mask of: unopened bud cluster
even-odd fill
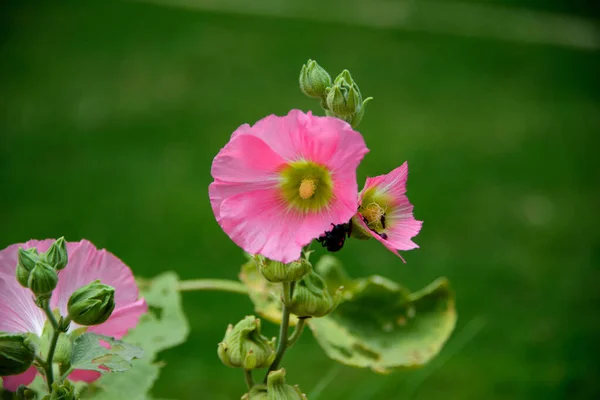
[[[47,299],[58,284],[58,277],[57,272],[66,267],[68,260],[68,256],[65,239],[62,237],[55,241],[45,253],[39,254],[36,248],[25,249],[21,248],[18,249],[18,260],[16,270],[16,276],[18,281],[22,286],[30,289],[38,299]]]
[[[42,400],[75,400],[79,398],[72,383],[68,380],[65,379],[62,383],[54,382],[52,385],[51,393],[43,397]]]
[[[299,81],[300,88],[303,93],[309,97],[321,99],[321,107],[325,110],[327,115],[341,119],[351,124],[353,128],[357,127],[363,118],[365,106],[368,101],[372,100],[373,97],[363,98],[359,88],[348,70],[344,70],[335,79],[332,84],[330,74],[324,69],[314,60],[309,60],[301,69]]]

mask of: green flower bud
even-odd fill
[[[69,299],[67,306],[69,317],[78,324],[87,326],[100,324],[104,322],[109,318],[113,311],[115,306],[114,295],[115,291],[113,287],[103,284],[98,280],[76,290]]]
[[[299,82],[301,91],[306,95],[313,98],[320,98],[325,96],[327,87],[331,87],[331,78],[327,71],[320,66],[316,61],[308,59],[307,64],[303,65],[300,73]]]
[[[231,367],[237,367],[247,369],[254,369],[268,367],[272,362],[275,356],[275,352],[274,339],[270,341],[260,333],[261,321],[253,316],[247,316],[242,321],[238,322],[235,326],[229,325],[223,340],[218,346],[218,353],[219,357],[224,364]]]
[[[312,267],[309,261],[303,258],[300,259],[291,263],[285,264],[280,262],[267,259],[262,256],[256,256],[256,263],[261,274],[270,282],[278,283],[279,282],[289,282],[296,281],[303,277],[307,273],[311,271]]]
[[[333,311],[339,302],[341,295],[341,287],[332,298],[325,283],[321,277],[312,270],[310,273],[304,276],[301,280],[297,282],[289,308],[292,313],[299,317],[321,317],[326,315]]]
[[[61,383],[55,381],[52,385],[51,393],[45,396],[44,396],[42,400],[74,400],[79,399],[79,395],[76,393],[74,385],[68,380],[65,380]]]
[[[266,385],[262,384],[257,384],[252,387],[248,393],[244,394],[241,398],[241,400],[268,400],[267,387]]]
[[[58,282],[58,275],[54,269],[43,261],[40,257],[29,275],[27,285],[36,296],[37,297],[49,297],[52,292],[56,287]]]
[[[31,365],[34,359],[35,353],[35,346],[31,343],[30,339],[23,335],[4,333],[0,333],[0,376],[16,375],[25,372]]]
[[[21,400],[34,400],[38,397],[37,396],[36,392],[30,389],[24,385],[20,385],[17,389],[16,394],[17,398]]]
[[[306,395],[302,393],[298,386],[292,386],[285,383],[285,378],[286,372],[284,368],[270,372],[267,379],[267,400],[305,400],[307,399]]]
[[[37,251],[34,247],[26,250],[20,247],[18,250],[18,260],[16,270],[16,277],[19,283],[24,287],[28,287],[28,281],[30,272],[34,268],[39,256]]]
[[[68,260],[68,256],[66,244],[63,236],[54,242],[46,252],[44,255],[45,257],[46,263],[57,270],[61,270],[66,267]]]

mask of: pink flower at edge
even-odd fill
[[[58,273],[59,281],[50,301],[51,308],[60,310],[61,315],[67,315],[67,302],[72,293],[77,289],[98,279],[103,283],[115,287],[115,308],[110,318],[102,324],[88,327],[88,331],[120,339],[132,328],[136,326],[141,315],[147,311],[147,305],[144,299],[138,299],[139,292],[131,270],[118,258],[105,250],[99,250],[89,241],[83,240],[79,242],[67,242],[68,265]],[[48,239],[43,241],[31,240],[23,244],[14,244],[0,251],[0,331],[12,333],[32,333],[41,336],[45,321],[45,314],[35,305],[31,291],[21,286],[16,280],[15,273],[17,262],[17,252],[19,247],[28,248],[35,247],[40,253],[45,252],[55,240]],[[14,391],[22,384],[27,385],[35,378],[37,371],[33,366],[22,374],[3,377],[3,385],[6,390]],[[92,382],[100,377],[100,373],[94,371],[76,370],[68,376],[70,380]],[[70,330],[78,328],[77,324],[71,323]]]
[[[249,253],[262,255],[270,259],[286,263],[300,258],[302,248],[336,224],[347,223],[357,210],[357,197],[356,169],[368,150],[360,133],[353,130],[349,124],[337,118],[313,116],[310,112],[306,114],[298,110],[293,110],[283,117],[271,115],[259,121],[252,127],[247,124],[241,126],[233,133],[229,142],[217,155],[213,161],[211,172],[214,180],[209,187],[209,195],[216,219],[227,235],[238,245]]]
[[[410,239],[418,234],[422,226],[422,221],[417,221],[413,215],[413,206],[405,195],[408,172],[408,166],[406,162],[386,175],[367,178],[364,188],[359,194],[359,212],[353,219],[354,223],[359,225],[360,231],[377,239],[388,249],[400,257],[404,261],[397,250],[410,250],[420,247]]]

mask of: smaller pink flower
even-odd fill
[[[139,292],[131,270],[124,263],[111,253],[104,250],[99,250],[89,241],[83,240],[79,242],[67,242],[68,265],[58,273],[59,281],[50,301],[50,305],[53,310],[58,308],[62,316],[66,316],[68,299],[75,290],[98,279],[103,283],[115,287],[115,308],[110,318],[102,324],[88,327],[87,331],[121,339],[131,328],[136,326],[141,315],[147,312],[147,305],[144,299],[138,299]],[[17,252],[19,247],[26,249],[34,247],[41,253],[47,250],[54,240],[48,239],[43,241],[31,240],[23,244],[14,244],[0,251],[0,331],[11,333],[31,333],[41,336],[46,318],[42,310],[35,305],[31,291],[21,286],[16,279]],[[26,385],[32,382],[38,372],[33,366],[22,374],[3,377],[3,385],[6,390],[15,391],[21,384]],[[94,371],[76,370],[68,376],[70,380],[91,382],[99,378],[101,373]],[[80,327],[72,321],[69,332]]]
[[[357,206],[356,168],[368,150],[360,133],[354,131],[348,123],[334,117],[320,117],[293,109],[287,116],[280,117],[271,115],[250,126],[246,124],[239,127],[232,135],[230,140],[214,159],[211,171],[214,180],[209,187],[209,196],[216,219],[227,235],[238,245],[249,253],[262,255],[270,259],[286,263],[292,262],[300,257],[302,248],[335,224],[347,223],[356,212]]]
[[[413,206],[405,195],[408,172],[408,166],[406,162],[386,175],[382,175],[372,178],[367,178],[364,188],[359,194],[359,207],[357,215],[353,218],[354,226],[358,226],[360,233],[372,236],[382,243],[388,249],[401,258],[397,250],[410,250],[420,247],[410,239],[418,234],[422,226],[422,221],[417,221],[413,215]]]

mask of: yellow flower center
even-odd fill
[[[283,200],[287,203],[288,208],[292,208],[302,212],[317,212],[329,206],[331,200],[333,196],[333,183],[329,170],[325,167],[310,161],[303,160],[290,163],[280,172],[280,187]]]
[[[369,224],[375,224],[381,222],[381,217],[385,215],[385,211],[378,203],[372,202],[363,208],[363,215],[367,220]]]
[[[390,220],[387,215],[390,210],[391,199],[386,195],[378,193],[376,189],[372,188],[363,194],[362,199],[362,203],[359,208],[359,213],[363,216],[368,227],[375,232],[382,233],[387,227]]]

